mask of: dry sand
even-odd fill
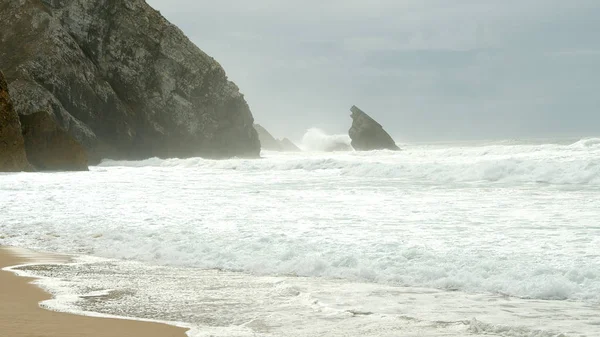
[[[185,337],[185,329],[175,327],[163,324],[125,320],[98,318],[93,318],[49,311],[40,308],[38,303],[52,297],[31,283],[32,279],[17,276],[10,272],[0,270],[0,337]],[[25,263],[40,262],[40,258],[18,256],[13,251],[6,248],[0,247],[0,269],[6,267]]]

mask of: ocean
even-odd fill
[[[42,278],[37,282],[56,297],[42,304],[48,309],[102,316],[119,316],[172,323],[192,328],[189,336],[501,336],[519,337],[600,336],[600,138],[567,141],[508,141],[432,144],[400,144],[403,151],[343,152],[318,152],[323,139],[310,138],[302,153],[263,152],[261,159],[206,160],[201,158],[133,161],[104,161],[87,172],[0,174],[0,244],[73,255],[72,264],[17,267],[17,272]],[[340,140],[337,135],[324,140]]]

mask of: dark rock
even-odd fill
[[[234,156],[257,157],[260,151],[260,144],[253,126],[253,117],[243,96],[236,85],[228,80],[224,70],[219,63],[196,47],[183,33],[142,0],[22,0],[0,2],[0,63],[5,69],[16,111],[24,116],[40,111],[49,111],[61,127],[86,148],[93,163],[102,158],[137,159],[152,157],[230,157]]]
[[[12,172],[27,171],[31,169],[26,156],[24,142],[21,132],[21,127],[18,115],[14,110],[12,101],[9,94],[8,87],[2,72],[0,72],[0,172]]]
[[[23,136],[25,141],[25,147],[28,160],[36,169],[44,171],[84,171],[88,170],[88,165],[87,155],[85,149],[67,133],[60,128],[52,116],[45,111],[41,111],[30,115],[21,115],[20,118]]]
[[[349,131],[349,135],[352,141],[351,143],[352,147],[358,151],[362,151],[381,150],[385,149],[392,150],[400,150],[390,135],[385,131],[381,125],[368,115],[357,107],[353,106],[351,109],[353,122],[352,126]]]
[[[260,141],[262,149],[272,151],[286,151],[293,152],[302,151],[292,141],[286,138],[279,140],[274,137],[263,127],[259,124],[254,124],[254,128],[255,128],[258,134]]]

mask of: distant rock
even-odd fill
[[[381,125],[368,115],[357,107],[353,106],[351,109],[351,116],[353,120],[352,126],[349,131],[349,135],[352,141],[351,142],[352,147],[358,151],[385,150],[383,149],[394,150],[400,150],[400,149],[390,135],[385,131]]]
[[[4,68],[17,114],[28,115],[41,111],[49,111],[61,128],[84,146],[94,163],[103,158],[126,159],[141,159],[151,157],[183,157],[198,156],[215,158],[232,157],[258,157],[260,150],[259,139],[253,127],[253,117],[244,97],[234,83],[229,81],[221,65],[194,45],[180,30],[142,0],[122,0],[118,1],[98,0],[0,0],[0,64]]]
[[[281,146],[278,140],[273,137],[266,129],[259,124],[254,124],[254,127],[257,131],[261,146],[262,149],[272,151],[281,151]]]
[[[258,134],[260,140],[261,148],[265,150],[272,151],[287,151],[291,152],[302,151],[292,141],[286,138],[279,140],[275,138],[263,127],[259,124],[254,124],[254,128],[255,128]]]
[[[8,85],[5,80],[4,74],[0,71],[0,172],[10,172],[29,171],[31,168],[27,160],[24,142],[21,132],[21,126],[18,115],[14,110],[12,101],[9,94]]]
[[[61,129],[52,116],[44,111],[28,115],[21,115],[20,118],[27,156],[28,160],[36,169],[44,171],[84,171],[88,170],[88,162],[87,155],[84,148],[67,133]]]
[[[283,151],[290,152],[298,152],[302,151],[301,149],[290,140],[288,138],[284,138],[279,141],[279,142]]]

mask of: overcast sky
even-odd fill
[[[231,80],[237,83],[250,105],[256,120],[278,137],[288,136],[299,140],[306,129],[316,126],[330,133],[346,133],[350,125],[349,108],[355,104],[375,118],[399,141],[474,139],[600,135],[600,0],[305,0],[232,0],[210,1],[186,0],[147,0],[150,4],[181,29],[202,49],[222,64]]]

